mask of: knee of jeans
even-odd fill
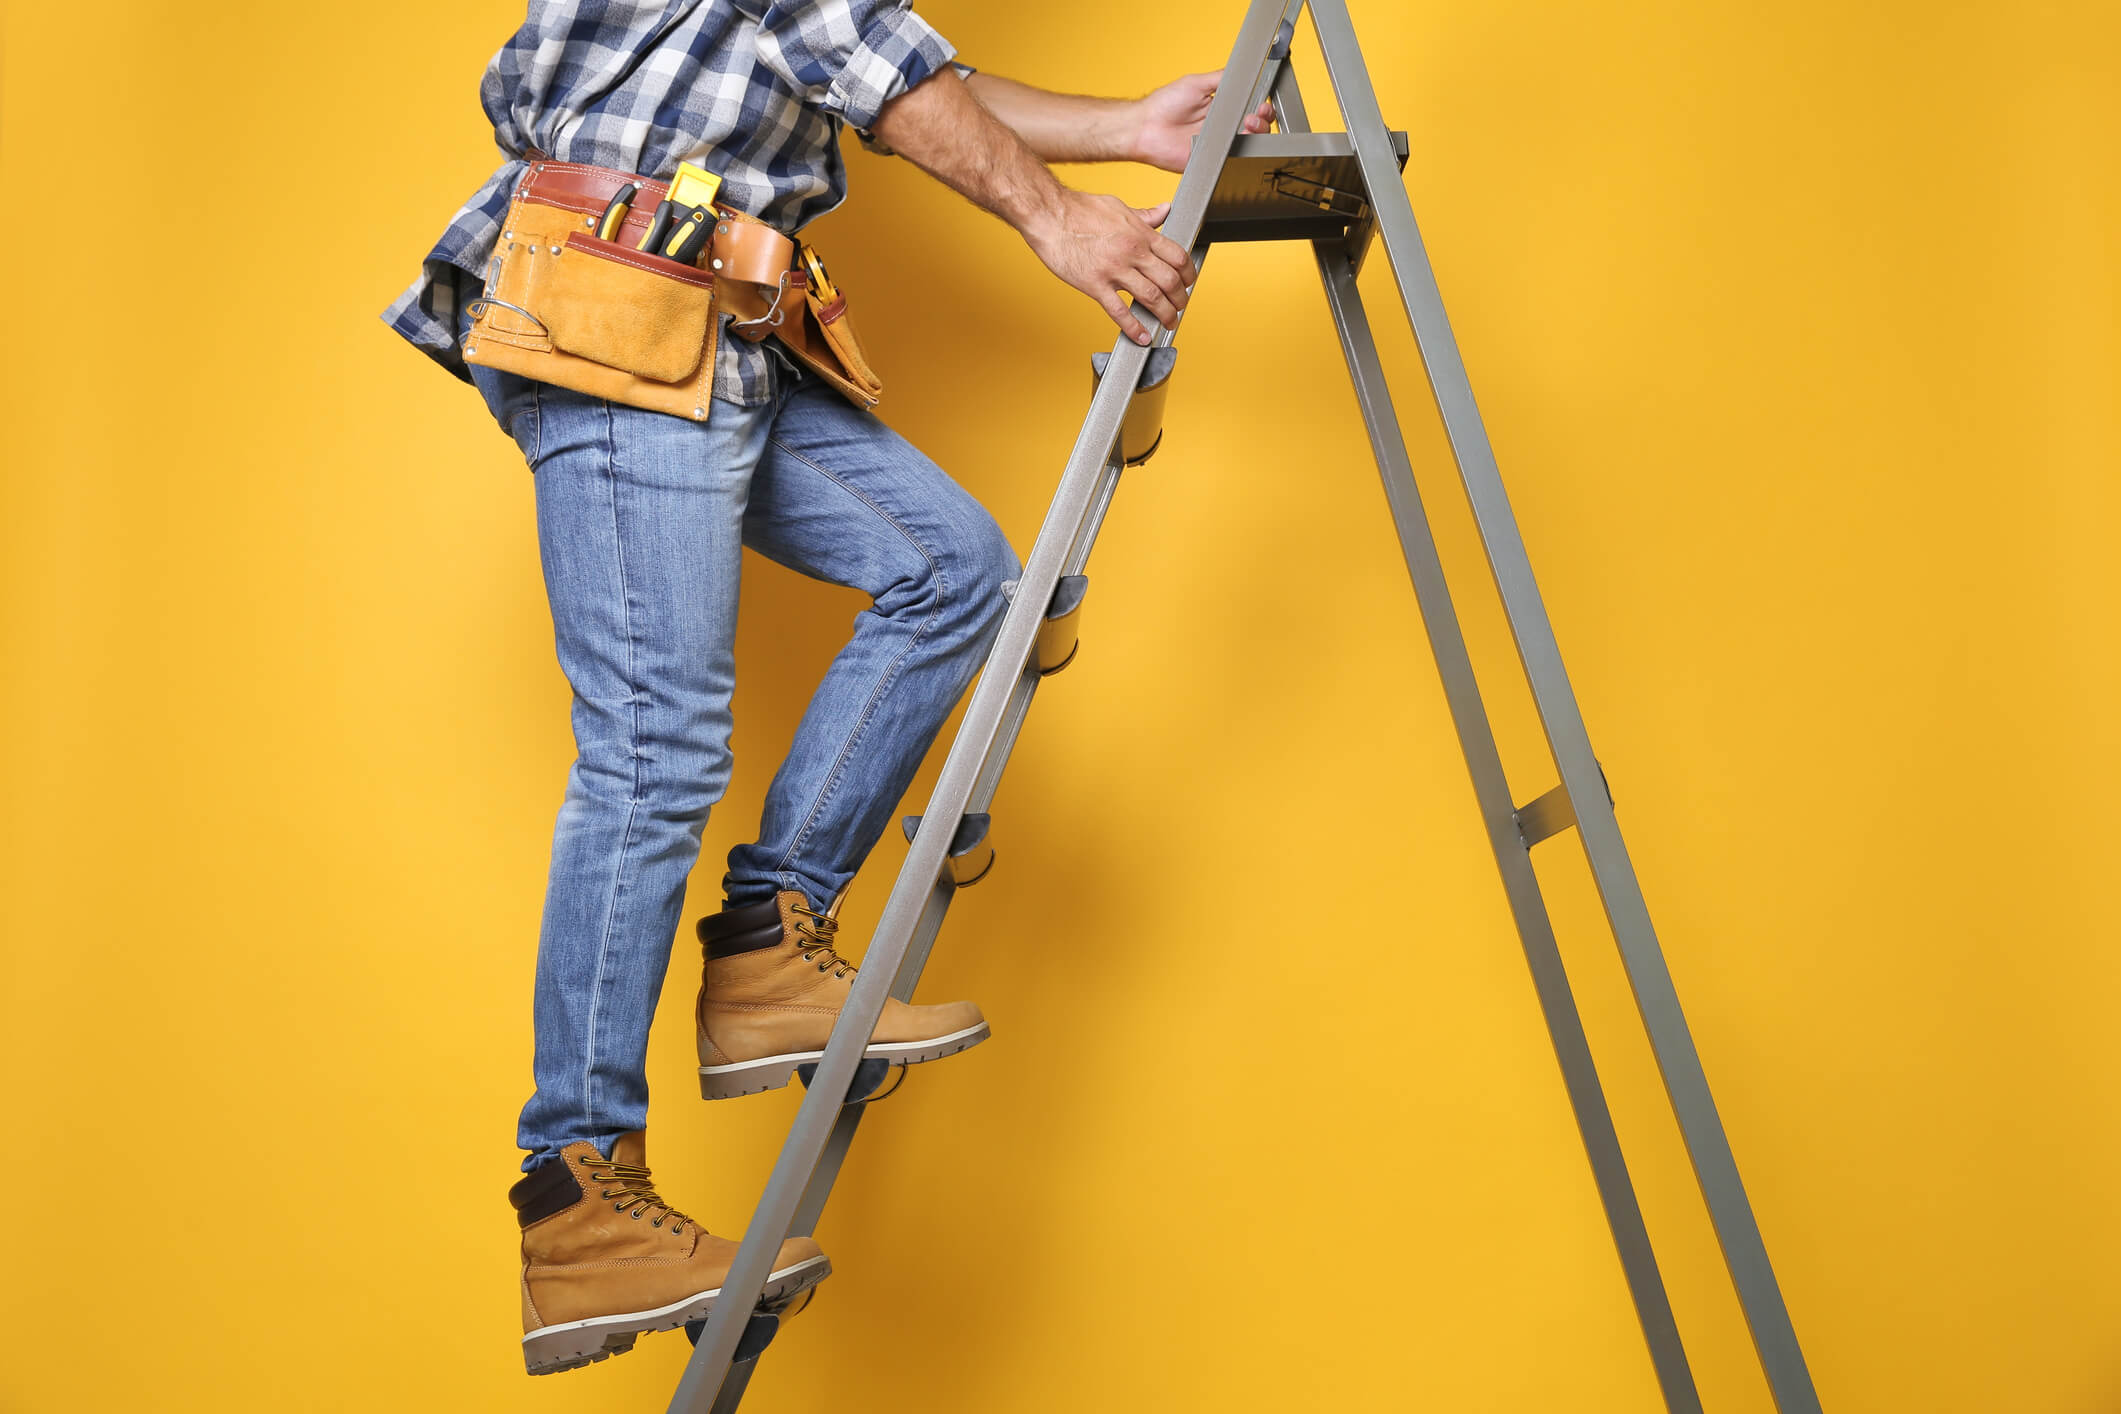
[[[1022,563],[1004,533],[992,519],[983,517],[976,532],[967,534],[953,549],[950,572],[962,587],[962,593],[955,594],[962,606],[962,616],[970,632],[985,634],[997,628],[1009,604],[1001,586],[1021,577]]]
[[[579,743],[575,779],[589,795],[619,805],[644,810],[650,817],[690,826],[702,825],[726,788],[734,761],[725,738],[703,728],[696,731],[654,730],[606,736]]]

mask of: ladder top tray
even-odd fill
[[[1339,131],[1240,135],[1220,172],[1203,220],[1200,236],[1203,241],[1311,240],[1336,238],[1368,213],[1367,196],[1349,138]],[[1390,134],[1399,164],[1404,167],[1410,149],[1406,132]]]

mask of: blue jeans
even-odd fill
[[[794,888],[821,909],[853,876],[880,836],[945,718],[978,670],[1007,605],[1001,590],[1021,564],[991,515],[927,457],[805,370],[783,361],[771,402],[751,408],[716,399],[704,424],[629,407],[476,366],[475,384],[533,471],[541,559],[560,663],[572,688],[576,755],[557,817],[539,942],[534,1003],[534,1092],[519,1118],[525,1170],[583,1138],[608,1153],[612,1139],[647,1122],[646,1046],[705,821],[730,780],[734,647],[742,545],[809,576],[860,589],[873,598],[810,700],[766,797],[758,839],[732,849],[722,887],[730,905],[753,903]]]

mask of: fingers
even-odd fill
[[[1150,335],[1115,292],[1099,297],[1098,303],[1126,335],[1136,343],[1143,344],[1150,342]]]
[[[1130,296],[1141,313],[1167,329],[1175,327],[1199,272],[1188,250],[1155,230],[1154,225],[1169,218],[1170,201],[1139,209],[1108,195],[1079,197],[1083,237],[1092,237],[1093,258],[1079,271],[1062,276],[1092,297],[1130,340],[1147,345],[1154,337],[1127,301]],[[1065,267],[1048,263],[1058,274]]]
[[[1189,288],[1199,279],[1197,269],[1189,253],[1174,241],[1160,233],[1153,233],[1149,245],[1149,254],[1174,271],[1182,287]]]
[[[1159,262],[1151,261],[1125,274],[1122,285],[1139,307],[1145,309],[1165,328],[1174,328],[1180,311],[1186,302],[1185,290],[1174,272]]]
[[[1273,123],[1273,110],[1271,100],[1263,101],[1253,113],[1247,115],[1243,122],[1241,130],[1249,134],[1264,133]]]
[[[1174,241],[1152,230],[1168,218],[1171,202],[1167,200],[1150,208],[1130,208],[1139,219],[1152,229],[1147,253],[1156,260],[1171,268],[1178,278],[1182,287],[1190,287],[1197,279],[1197,271],[1188,252]]]

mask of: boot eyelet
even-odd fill
[[[819,963],[816,969],[822,973],[830,970],[827,964]]]
[[[635,1210],[631,1215],[632,1219],[638,1221],[644,1216],[641,1210]]]

